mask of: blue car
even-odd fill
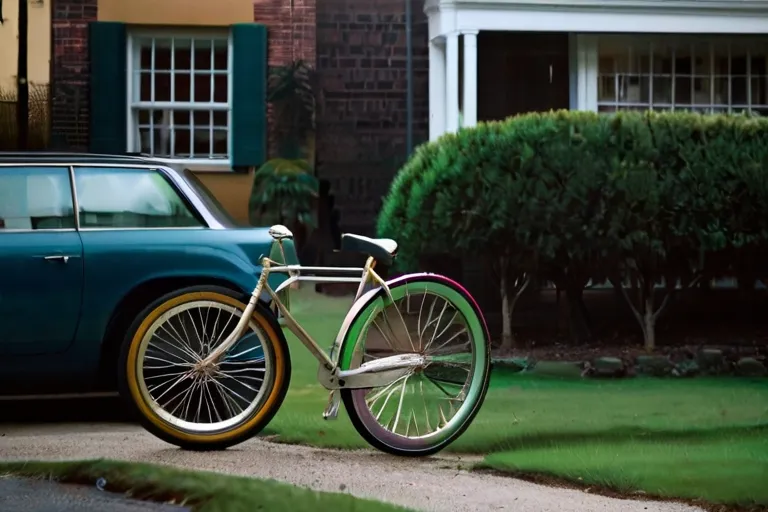
[[[239,227],[193,173],[142,157],[64,153],[0,153],[0,399],[68,394],[113,393],[120,389],[118,361],[129,330],[152,312],[152,306],[165,296],[185,290],[214,289],[246,301],[258,280],[261,255],[275,255],[275,245],[266,228]],[[286,277],[273,274],[269,282],[274,288]],[[285,258],[295,259],[295,250]],[[268,294],[261,298],[269,306]]]

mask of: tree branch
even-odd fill
[[[645,329],[643,321],[639,311],[630,297],[623,285],[621,281],[616,282],[613,278],[612,280],[614,287],[618,288],[622,295],[625,299],[631,310],[633,314],[643,330]]]
[[[668,304],[671,297],[675,292],[673,287],[671,291],[667,285],[667,292],[660,306],[653,315],[654,322],[658,319],[659,315],[663,312]],[[689,289],[695,286],[702,279],[702,275],[700,272],[684,289]]]
[[[525,272],[525,278],[523,283],[518,288],[510,304],[510,310],[513,311],[515,307],[516,303],[521,296],[532,280],[532,276]]]
[[[654,323],[658,318],[658,317],[664,310],[668,304],[670,299],[674,292],[667,289],[666,293],[658,309],[654,312],[652,316]]]

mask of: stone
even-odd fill
[[[674,367],[672,371],[672,375],[676,377],[689,377],[697,375],[700,371],[700,367],[698,363],[695,359],[686,359],[681,361]]]
[[[762,362],[753,357],[741,357],[736,364],[736,373],[741,376],[758,377],[764,376],[768,374],[768,370]]]
[[[640,375],[653,376],[667,376],[671,374],[675,367],[674,363],[670,360],[668,356],[656,355],[641,355],[636,358],[635,364],[637,373]]]
[[[593,369],[592,375],[600,377],[620,377],[626,375],[627,368],[623,360],[615,357],[601,357],[594,360],[592,365]]]
[[[563,361],[539,361],[531,371],[531,373],[541,376],[561,377],[568,378],[581,378],[583,362]]]
[[[697,361],[702,371],[707,374],[721,374],[726,373],[728,366],[722,350],[716,349],[703,349],[699,351]]]
[[[522,371],[528,367],[528,363],[526,359],[522,358],[500,358],[492,360],[493,365],[496,369],[508,371],[516,373]]]

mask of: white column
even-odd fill
[[[458,32],[453,32],[446,35],[446,77],[445,81],[446,85],[446,131],[451,132],[457,132],[459,125],[459,59]]]
[[[598,48],[597,39],[594,35],[579,34],[576,36],[577,56],[577,89],[576,93],[577,103],[577,109],[584,111],[597,111],[598,83]]]
[[[445,69],[446,65],[445,60],[445,51],[444,44],[436,39],[432,39],[429,44],[429,127],[430,141],[434,141],[445,132],[445,120],[446,92]]]
[[[463,126],[468,127],[474,127],[477,123],[477,31],[465,31],[463,34],[464,43],[463,66]]]

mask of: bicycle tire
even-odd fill
[[[392,432],[381,425],[366,401],[366,397],[372,389],[341,389],[341,396],[349,416],[356,430],[370,445],[382,451],[398,456],[425,456],[439,452],[460,437],[472,423],[483,404],[490,380],[490,338],[486,323],[478,306],[469,293],[457,283],[443,276],[432,274],[413,274],[399,277],[387,283],[396,302],[411,292],[431,292],[443,297],[449,303],[454,304],[463,317],[471,337],[471,344],[473,348],[472,376],[467,395],[468,400],[464,402],[450,422],[446,422],[446,428],[433,435],[409,436],[410,417],[404,435],[397,432],[397,419]],[[383,288],[379,287],[365,295],[347,332],[341,347],[339,363],[342,370],[348,370],[358,366],[361,361],[355,361],[363,343],[367,341],[367,332],[378,311],[393,305]],[[429,412],[425,400],[425,417],[429,426]],[[418,433],[418,425],[414,411],[413,423]],[[403,396],[407,385],[407,378],[403,383]],[[386,401],[378,416],[386,406]]]
[[[149,345],[160,326],[158,322],[184,307],[205,304],[230,312],[238,320],[249,298],[223,287],[203,285],[179,289],[163,296],[154,301],[138,315],[126,335],[119,358],[118,372],[121,397],[136,411],[143,427],[158,438],[184,449],[200,451],[219,450],[241,443],[255,435],[269,423],[283,402],[290,383],[291,371],[290,355],[284,334],[270,310],[259,302],[249,325],[251,332],[256,334],[262,348],[264,367],[262,383],[254,400],[258,403],[250,409],[246,408],[240,416],[233,416],[231,424],[224,421],[215,422],[212,409],[216,410],[216,401],[227,408],[233,405],[219,388],[219,397],[214,401],[213,387],[205,394],[200,384],[200,402],[206,401],[210,421],[206,423],[177,418],[161,407],[157,396],[153,397],[144,372],[150,367],[143,366]],[[242,364],[243,360],[227,359],[224,364]],[[160,340],[167,342],[167,329]],[[186,341],[192,345],[192,333]],[[239,346],[245,335],[230,351]],[[217,410],[215,419],[222,420]],[[205,333],[198,337],[198,341],[205,338]],[[233,383],[227,381],[226,386],[234,387]],[[237,395],[247,402],[242,393]],[[209,344],[209,352],[215,345]],[[164,350],[171,350],[167,344]],[[247,388],[256,389],[251,384]],[[202,405],[197,410],[199,416]]]

